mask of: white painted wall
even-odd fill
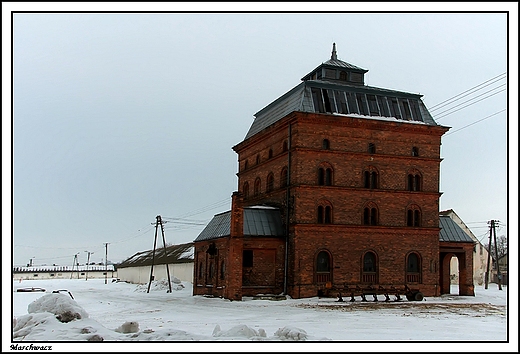
[[[118,269],[118,277],[120,281],[124,281],[136,284],[145,284],[149,282],[150,276],[151,266],[139,266],[137,267],[127,267]],[[193,261],[188,263],[170,264],[168,266],[170,278],[176,277],[182,281],[193,282]],[[167,275],[166,266],[164,265],[154,265],[153,272],[154,280],[167,279]]]
[[[18,281],[23,280],[54,279],[71,279],[71,275],[73,279],[86,279],[87,275],[85,271],[75,272],[68,271],[66,272],[58,271],[44,272],[38,271],[33,272],[13,272],[13,280]],[[96,279],[105,278],[105,270],[101,271],[88,271],[88,279]],[[117,271],[113,271],[109,270],[107,273],[107,277],[108,281],[112,281],[112,279],[118,278]]]

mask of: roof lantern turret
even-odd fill
[[[331,58],[327,61],[323,63],[311,72],[302,78],[302,81],[312,80],[337,81],[343,82],[349,84],[360,85],[364,85],[364,74],[369,71],[338,59],[337,56],[336,43],[333,43]]]

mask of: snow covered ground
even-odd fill
[[[277,301],[246,298],[242,301],[236,301],[192,295],[192,285],[188,283],[172,282],[172,293],[167,292],[167,281],[154,282],[148,294],[146,286],[108,280],[106,285],[104,279],[54,279],[13,281],[13,327],[10,345],[26,345],[44,342],[52,344],[53,350],[96,351],[151,351],[172,350],[171,343],[164,347],[166,341],[176,341],[184,351],[201,350],[200,345],[216,350],[234,351],[235,345],[240,345],[239,351],[270,351],[275,343],[287,352],[289,342],[296,346],[298,351],[332,350],[343,351],[361,350],[366,351],[381,348],[385,351],[407,351],[408,343],[412,343],[410,350],[418,351],[415,346],[427,343],[428,352],[448,343],[452,351],[459,342],[463,351],[468,349],[468,342],[479,342],[472,351],[497,351],[503,346],[517,345],[517,326],[507,317],[513,315],[508,311],[507,286],[500,291],[495,284],[490,284],[488,289],[476,286],[476,297],[449,295],[438,297],[427,297],[421,302],[397,301],[385,302],[381,295],[378,302],[349,302],[347,296],[344,303],[332,298],[289,299]],[[17,288],[43,287],[46,292],[16,292]],[[458,292],[455,285],[451,293]],[[303,346],[297,342],[304,342],[309,345]],[[89,342],[78,345],[78,341]]]

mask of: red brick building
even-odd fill
[[[195,241],[194,272],[194,295],[213,295],[233,299],[262,294],[287,294],[294,298],[322,295],[326,289],[355,285],[391,286],[407,284],[419,289],[426,297],[449,293],[439,276],[445,273],[440,262],[439,193],[441,136],[450,128],[437,125],[421,100],[421,95],[367,86],[364,82],[365,70],[338,59],[334,44],[331,58],[303,77],[300,84],[255,114],[255,119],[244,140],[232,148],[238,155],[238,191],[233,193],[231,210],[215,216]],[[461,282],[461,293],[473,295],[471,271]]]

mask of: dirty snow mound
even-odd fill
[[[261,329],[258,331],[246,325],[238,325],[231,328],[223,332],[218,324],[213,331],[213,337],[222,337],[231,338],[229,337],[238,338],[246,338],[251,339],[256,337],[260,337],[265,338],[266,334],[265,330]]]
[[[137,333],[139,330],[139,326],[138,322],[132,321],[127,321],[117,328],[115,330],[116,332],[125,333]]]
[[[39,298],[28,305],[28,313],[37,313],[48,312],[54,314],[60,322],[69,322],[76,319],[88,318],[88,313],[80,306],[70,296],[58,293],[50,293],[52,294],[47,294]]]
[[[169,291],[168,280],[163,278],[163,279],[158,280],[156,281],[152,281],[151,285],[150,286],[150,291]],[[181,290],[185,288],[181,281],[177,278],[173,276],[173,280],[171,282],[171,287],[172,291],[176,291]],[[150,283],[148,283],[144,284],[138,285],[135,291],[140,292],[147,292],[148,290],[148,284]]]
[[[307,334],[305,330],[294,327],[288,326],[284,326],[286,327],[280,328],[275,332],[275,336],[280,338],[281,340],[298,341],[303,341],[307,339]]]

